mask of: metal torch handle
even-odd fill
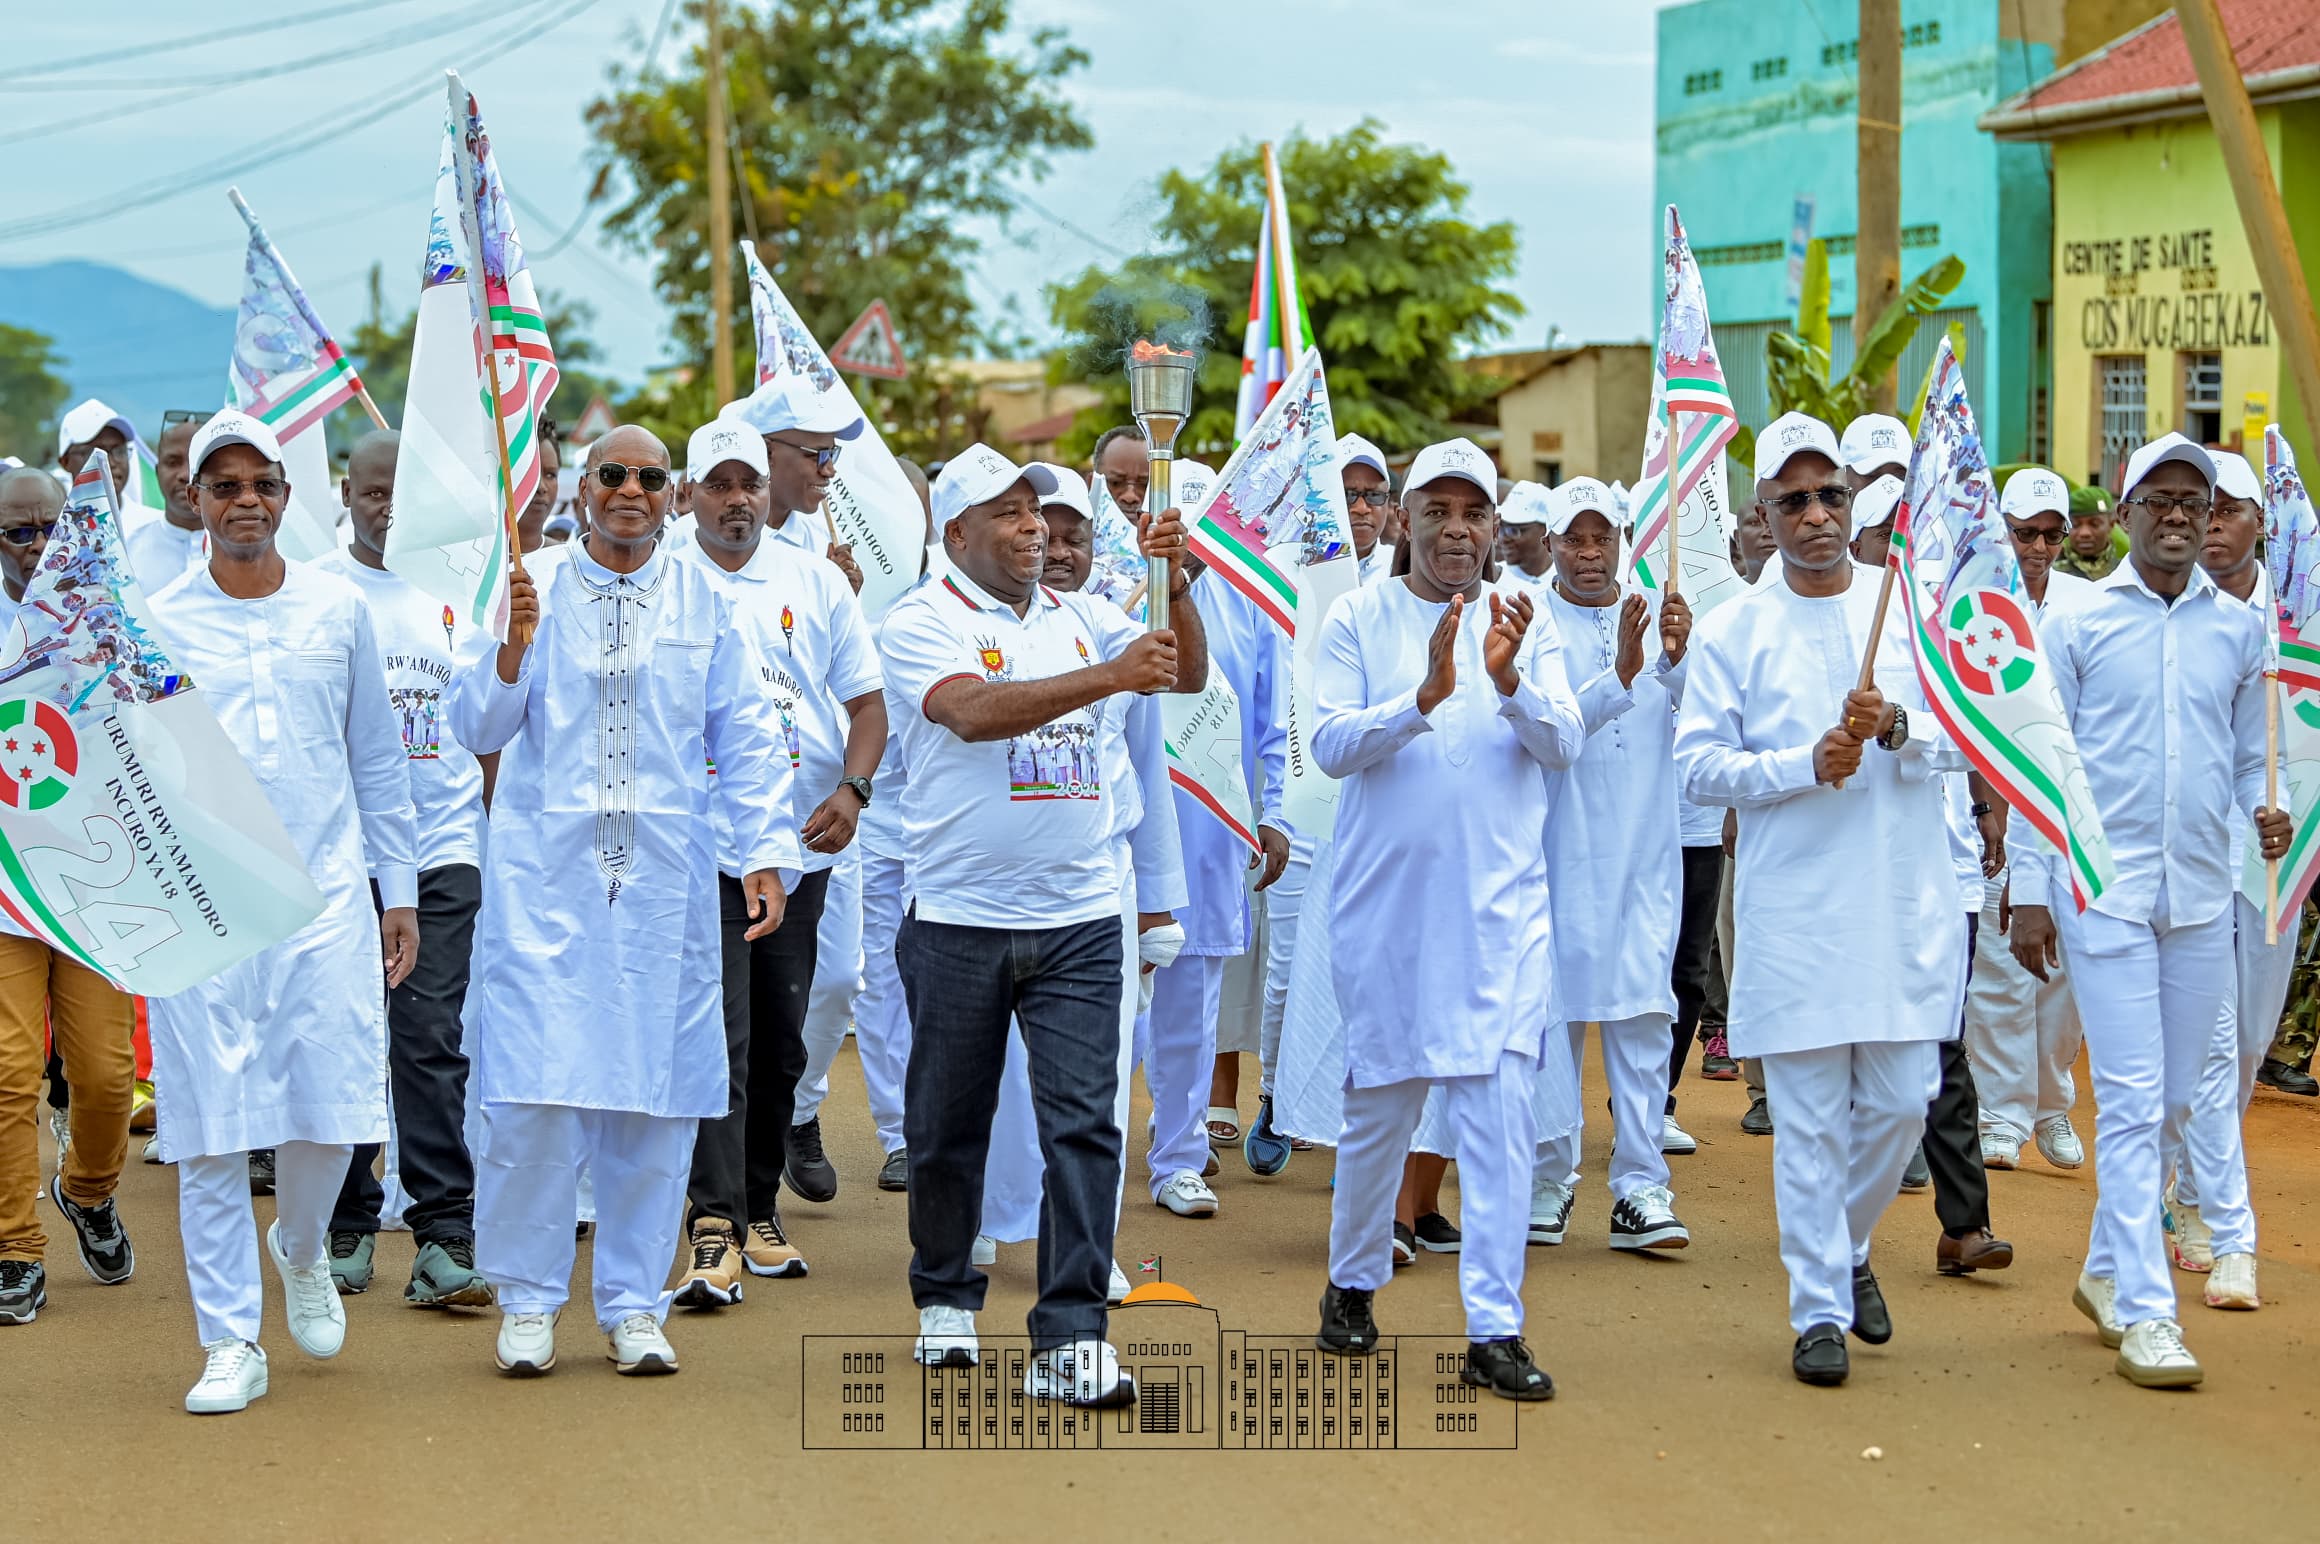
[[[1170,581],[1168,560],[1160,558],[1147,558],[1147,604],[1148,630],[1156,632],[1169,629],[1170,624]],[[1154,520],[1172,504],[1172,454],[1154,453],[1148,457],[1149,482],[1145,507]]]

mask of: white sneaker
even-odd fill
[[[679,1371],[677,1357],[659,1321],[650,1313],[638,1312],[621,1319],[608,1333],[608,1357],[615,1362],[615,1371],[623,1375],[646,1376],[672,1374]]]
[[[1109,1408],[1133,1403],[1137,1395],[1133,1378],[1120,1368],[1114,1347],[1104,1341],[1089,1339],[1039,1353],[1034,1357],[1026,1376],[1025,1393],[1035,1400],[1055,1400],[1074,1406]]]
[[[1672,1250],[1686,1248],[1691,1240],[1688,1231],[1672,1211],[1672,1193],[1666,1186],[1648,1185],[1638,1189],[1614,1205],[1610,1225],[1610,1248],[1627,1250]]]
[[[1985,1170],[2012,1171],[2018,1169],[2021,1145],[2018,1139],[2004,1132],[1983,1132],[1980,1137],[1980,1150]]]
[[[1668,1115],[1663,1118],[1661,1150],[1664,1155],[1692,1155],[1698,1151],[1697,1140],[1680,1126],[1673,1115]]]
[[[554,1332],[557,1316],[553,1313],[527,1313],[505,1312],[497,1337],[496,1364],[500,1370],[518,1376],[538,1376],[550,1372],[555,1366]]]
[[[1201,1218],[1212,1216],[1218,1211],[1218,1198],[1198,1173],[1188,1170],[1176,1173],[1162,1187],[1155,1198],[1155,1203],[1182,1217]]]
[[[920,1309],[920,1333],[914,1347],[915,1360],[926,1366],[973,1367],[979,1359],[979,1348],[972,1311],[936,1304]]]
[[[2126,1329],[2114,1369],[2140,1387],[2173,1388],[2194,1386],[2203,1380],[2203,1371],[2184,1343],[2179,1325],[2172,1319],[2145,1320]]]
[[[1107,1296],[1107,1306],[1117,1306],[1125,1301],[1131,1290],[1131,1281],[1115,1261],[1111,1264]]]
[[[2083,1166],[2085,1159],[2083,1146],[2067,1114],[2060,1114],[2038,1122],[2034,1131],[2034,1140],[2038,1150],[2048,1163],[2058,1168],[2074,1170]]]
[[[1534,1172],[1530,1217],[1527,1243],[1534,1245],[1560,1245],[1563,1241],[1574,1202],[1574,1191],[1570,1186],[1542,1178]]]
[[[2252,1253],[2234,1252],[2216,1256],[2204,1290],[2204,1299],[2208,1307],[2222,1309],[2253,1310],[2261,1307],[2257,1286],[2256,1260]]]
[[[158,1135],[154,1135],[147,1138],[142,1148],[141,1157],[143,1163],[155,1165],[163,1164]]]
[[[993,1236],[978,1233],[975,1238],[970,1250],[970,1262],[973,1266],[986,1268],[995,1264],[997,1257],[997,1242]]]
[[[2102,1343],[2107,1347],[2116,1348],[2121,1345],[2124,1332],[2116,1316],[2116,1284],[2112,1279],[2095,1276],[2082,1270],[2072,1296],[2072,1304],[2096,1324]]]
[[[2203,1220],[2197,1204],[2178,1202],[2172,1184],[2163,1197],[2162,1226],[2168,1242],[2170,1256],[2176,1268],[2193,1273],[2205,1273],[2213,1267],[2212,1230]]]
[[[268,1367],[264,1352],[257,1344],[230,1337],[205,1344],[206,1363],[201,1377],[185,1396],[185,1410],[195,1414],[239,1412],[268,1392]]]
[[[343,1306],[331,1273],[327,1254],[310,1265],[293,1265],[282,1250],[278,1221],[268,1226],[266,1248],[284,1287],[287,1324],[296,1345],[309,1355],[322,1360],[335,1357],[343,1347],[346,1324]]]

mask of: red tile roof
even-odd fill
[[[2000,112],[2041,111],[2172,89],[2196,89],[2197,78],[2175,14],[2171,11],[2068,67],[2001,108]],[[2320,64],[2320,5],[2313,0],[2219,0],[2219,7],[2240,71],[2251,80],[2277,71]]]

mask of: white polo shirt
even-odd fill
[[[674,549],[672,560],[698,567],[730,602],[747,641],[753,668],[776,708],[792,767],[793,829],[800,828],[844,776],[844,753],[850,722],[843,703],[880,689],[882,680],[877,651],[860,605],[841,571],[824,558],[773,540],[769,531],[740,571],[729,572],[712,560],[696,541]],[[743,859],[720,805],[712,803],[720,873],[741,877]],[[803,873],[830,868],[840,855],[803,849]]]
[[[1041,585],[1022,617],[953,569],[896,602],[879,629],[890,721],[909,775],[900,804],[917,915],[927,921],[988,928],[1049,929],[1113,917],[1119,912],[1121,875],[1111,834],[1118,791],[1106,786],[1106,769],[1128,765],[1119,716],[1085,706],[1009,741],[969,744],[925,716],[925,701],[934,688],[955,680],[1014,682],[1051,678],[1119,657],[1142,632],[1117,606],[1084,594],[1058,594]]]
[[[305,565],[349,580],[361,594],[371,617],[386,682],[388,701],[404,742],[415,814],[420,872],[453,865],[481,866],[485,825],[482,769],[476,757],[457,742],[443,709],[443,698],[457,671],[476,667],[497,644],[490,635],[394,572],[367,567],[341,547]]]

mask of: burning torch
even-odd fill
[[[1149,484],[1145,505],[1149,520],[1172,506],[1172,467],[1176,439],[1192,411],[1197,354],[1148,340],[1138,340],[1131,348],[1126,366],[1132,413],[1147,444]],[[1148,559],[1147,591],[1149,628],[1156,632],[1169,627],[1169,576],[1167,559]]]

